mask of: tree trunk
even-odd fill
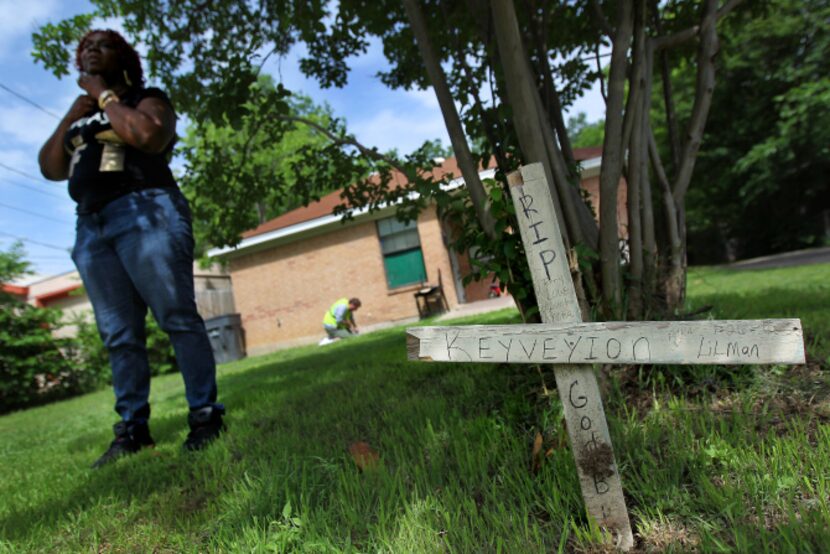
[[[558,218],[566,223],[562,228],[563,239],[567,249],[573,243],[573,232],[579,230],[564,215],[562,208],[567,196],[560,193],[555,183],[552,164],[547,151],[538,108],[539,103],[534,96],[538,96],[521,40],[512,0],[492,0],[491,6],[497,46],[501,63],[504,73],[508,99],[513,112],[513,123],[525,163],[542,162],[553,199],[559,200],[554,202]]]
[[[629,263],[627,289],[628,293],[627,304],[628,318],[636,320],[641,319],[644,311],[642,292],[643,267],[642,213],[641,208],[642,177],[643,137],[642,97],[645,90],[645,68],[646,64],[645,43],[645,0],[638,0],[635,8],[634,41],[628,109],[626,111],[626,123],[630,122],[630,130],[627,192]]]
[[[436,94],[457,161],[483,230],[491,239],[496,238],[494,227],[495,223],[488,209],[487,195],[479,176],[478,168],[471,154],[463,128],[441,65],[432,45],[418,0],[403,0],[404,5],[424,64]]]
[[[680,143],[674,104],[672,88],[670,77],[670,67],[667,49],[661,49],[659,53],[665,115],[672,166],[672,168],[676,171],[679,165],[679,161]],[[658,0],[652,0],[654,25],[658,35],[662,34],[662,28],[661,19],[659,15],[659,9]]]
[[[608,86],[608,98],[606,108],[606,117],[600,180],[600,252],[603,296],[606,306],[606,316],[619,318],[621,305],[620,258],[618,238],[617,205],[617,191],[622,171],[623,155],[622,133],[623,129],[623,104],[625,92],[627,53],[632,32],[632,11],[630,2],[619,2],[619,22],[614,36]]]
[[[672,190],[679,207],[682,204],[689,186],[697,155],[701,143],[704,128],[711,102],[715,81],[715,64],[714,59],[719,48],[719,43],[716,30],[717,0],[706,0],[706,6],[700,31],[700,43],[697,60],[697,72],[695,98],[687,130],[679,168]]]
[[[706,0],[700,31],[700,41],[697,60],[697,72],[695,98],[686,134],[686,138],[677,175],[672,190],[678,218],[678,229],[681,242],[680,250],[677,254],[678,258],[671,263],[672,271],[668,276],[669,308],[675,311],[681,308],[685,301],[686,251],[685,198],[691,179],[698,151],[702,140],[703,132],[711,103],[715,80],[715,57],[719,48],[716,26],[718,0]]]
[[[536,102],[540,120],[542,133],[545,143],[545,148],[550,159],[554,177],[560,196],[566,198],[563,202],[563,210],[567,221],[572,221],[575,228],[572,232],[574,239],[574,244],[586,244],[595,250],[598,242],[598,231],[596,221],[581,196],[579,189],[579,182],[575,174],[568,168],[551,127],[545,124],[548,119],[537,90],[533,97]]]
[[[598,236],[597,227],[590,210],[581,197],[577,184],[570,181],[567,167],[545,113],[523,44],[512,0],[494,0],[491,4],[493,22],[500,59],[504,74],[508,97],[513,115],[513,122],[525,162],[539,161],[543,164],[551,191],[558,217],[565,223],[562,227],[563,239],[567,247],[581,243],[596,249]]]
[[[525,163],[541,162],[550,186],[557,217],[566,223],[561,228],[566,249],[578,243],[591,245],[596,236],[596,226],[589,210],[580,197],[578,189],[569,183],[565,164],[551,129],[547,124],[547,120],[522,42],[514,7],[512,0],[492,0],[491,5],[495,35],[513,117],[513,122]],[[591,230],[592,225],[595,234],[586,236]],[[588,306],[581,306],[584,311]]]
[[[644,90],[641,101],[641,171],[640,175],[641,185],[643,240],[643,283],[642,287],[645,312],[643,316],[647,318],[655,312],[657,268],[658,264],[658,250],[656,237],[651,184],[649,176],[649,142],[651,98],[654,72],[653,65],[653,50],[650,41],[646,41],[646,58],[644,76]]]
[[[648,127],[649,152],[656,178],[661,187],[665,220],[668,238],[667,266],[659,284],[665,303],[664,310],[671,312],[676,304],[679,293],[677,289],[677,282],[678,273],[682,271],[682,242],[679,229],[678,213],[671,190],[670,184],[661,161],[652,130]]]

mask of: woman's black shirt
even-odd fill
[[[168,159],[173,147],[174,139],[161,154],[143,152],[126,144],[114,133],[106,113],[97,109],[73,123],[64,137],[64,146],[71,157],[69,172],[69,194],[77,203],[77,213],[81,215],[97,212],[108,203],[132,191],[147,188],[176,187],[176,183],[169,166]],[[132,89],[120,99],[121,103],[134,108],[145,98],[153,97],[162,99],[173,106],[166,94],[158,88]]]

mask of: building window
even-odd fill
[[[384,262],[388,286],[392,288],[425,281],[426,275],[423,257],[418,234],[416,222],[403,223],[394,218],[378,219],[377,226]]]

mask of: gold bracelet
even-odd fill
[[[113,101],[119,102],[120,99],[112,89],[107,89],[100,94],[98,100],[99,109],[103,110],[107,104]]]

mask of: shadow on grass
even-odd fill
[[[245,480],[245,472],[226,469],[234,465],[248,467],[254,473],[266,471],[282,474],[289,468],[316,458],[341,469],[351,463],[346,454],[349,443],[362,440],[378,447],[386,436],[405,429],[423,429],[436,414],[450,413],[462,417],[487,413],[498,404],[511,376],[499,376],[492,366],[483,369],[487,379],[452,379],[452,371],[466,373],[472,370],[456,365],[407,363],[405,338],[400,329],[375,333],[330,346],[286,351],[224,367],[219,376],[220,399],[228,406],[228,432],[217,445],[200,454],[169,453],[171,443],[177,444],[186,425],[182,416],[153,417],[151,426],[160,450],[142,452],[97,471],[73,469],[67,472],[78,482],[65,494],[55,495],[11,511],[0,520],[2,535],[8,540],[24,540],[40,528],[60,529],[68,516],[74,518],[92,506],[112,505],[116,514],[132,504],[156,503],[163,497],[173,516],[170,521],[155,517],[153,523],[175,529],[184,526],[206,524],[211,504]],[[86,449],[92,443],[100,443],[102,451],[110,439],[103,429],[76,436],[66,445],[70,453]],[[317,469],[311,478],[325,498],[327,473]],[[244,509],[235,515],[224,514],[231,524],[242,526],[252,517]],[[290,481],[282,486],[301,495],[303,484]],[[270,503],[256,509],[262,511],[280,509]],[[471,400],[463,405],[454,402],[462,397]]]

